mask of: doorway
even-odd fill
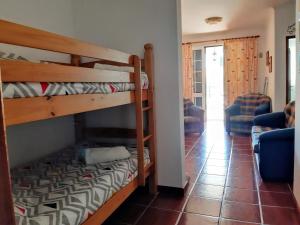
[[[206,83],[205,81],[206,87],[206,115],[207,121],[224,121],[224,49],[222,44],[218,46],[211,46],[205,47],[205,77]]]

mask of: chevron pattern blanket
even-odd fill
[[[133,180],[137,175],[137,151],[133,148],[128,148],[131,154],[129,159],[110,162],[86,166],[86,165],[79,161],[79,158],[74,149],[70,148],[51,155],[42,160],[12,170],[13,196],[15,207],[16,224],[21,225],[76,225],[80,224],[88,218],[116,192]],[[150,161],[148,151],[149,150],[145,149],[145,162],[147,165]]]

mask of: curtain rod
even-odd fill
[[[198,41],[190,42],[182,43],[182,45],[187,44],[197,44],[201,43],[214,42],[223,41],[230,40],[241,39],[254,38],[258,38],[261,36],[257,35],[255,36],[249,36],[241,37],[233,38],[217,39],[212,40]]]

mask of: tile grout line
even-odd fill
[[[155,201],[158,196],[158,194],[155,195],[155,196],[149,203],[145,208],[141,214],[136,220],[133,224],[134,225],[138,224],[138,223],[141,219],[142,217],[150,207],[153,202]]]
[[[260,193],[257,177],[257,175],[260,175],[256,173],[260,171],[258,169],[257,167],[255,155],[255,154],[252,150],[253,158],[253,163],[254,175],[255,175],[254,179],[255,179],[254,181],[256,186],[258,198],[259,209],[260,213],[261,223],[263,225],[264,223],[263,215],[262,206],[261,198]]]
[[[156,195],[149,203],[145,208],[141,214],[136,220],[133,225],[137,225],[139,221],[140,221],[142,217],[151,206],[151,204],[155,201],[158,196],[158,194],[156,194]],[[205,129],[191,148],[191,150],[185,155],[185,159],[187,158],[190,153],[200,141],[201,137],[206,131],[206,129]],[[179,220],[180,219],[183,212],[181,211],[175,224],[175,225],[178,224]],[[200,170],[199,172],[200,174],[202,170],[204,166],[204,165],[203,166]],[[187,201],[186,201],[183,206],[183,208],[184,208],[187,202]],[[187,200],[188,200],[189,194],[188,192],[188,195]],[[193,186],[191,190],[195,187]],[[198,179],[198,174],[197,177],[196,179]],[[152,207],[155,208],[157,207]]]
[[[194,145],[190,148],[192,149],[187,152],[189,153],[186,153],[185,158],[186,159],[189,155],[190,153],[200,141],[202,136],[203,136],[204,133],[206,133],[206,128],[198,138]]]
[[[195,180],[195,182],[192,186],[190,190],[187,195],[187,197],[183,205],[182,210],[181,210],[176,222],[175,223],[174,225],[178,225],[181,218],[184,212],[184,210],[188,202],[190,197],[191,197],[191,194],[195,187],[197,182],[196,182],[199,178],[203,170],[203,169],[205,166],[209,157],[209,155],[210,155],[214,145],[213,144],[209,152],[209,153],[206,158],[204,163],[203,164],[203,165],[199,171],[199,172]]]
[[[233,137],[231,141],[230,151],[230,155],[227,169],[225,179],[223,194],[221,202],[219,214],[218,223],[219,225],[221,222],[222,210],[223,204],[225,200],[226,184],[227,184],[228,174],[230,168],[232,156],[233,141],[234,137]]]

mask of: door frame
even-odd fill
[[[203,108],[205,111],[205,121],[206,119],[207,99],[206,77],[206,48],[209,47],[223,46],[223,59],[225,62],[225,50],[224,41],[216,41],[212,42],[206,42],[197,44],[193,44],[192,49],[193,51],[201,49],[202,51],[202,91],[203,95],[204,95],[202,99],[203,99]],[[223,75],[224,73],[223,80],[223,86],[224,102],[223,107],[225,110],[225,65],[223,61]]]
[[[290,75],[289,66],[290,62],[289,57],[289,39],[297,38],[294,36],[296,35],[292,35],[290,36],[286,36],[286,104],[290,103],[289,102],[289,88],[290,78],[289,73]]]
[[[201,62],[201,66],[202,84],[202,92],[201,94],[197,93],[194,93],[194,87],[195,83],[194,78],[194,57],[193,60],[193,85],[192,83],[193,91],[193,101],[195,97],[202,97],[202,107],[201,107],[205,112],[206,110],[206,78],[204,73],[205,69],[205,52],[204,54],[205,49],[204,46],[198,45],[193,45],[192,48],[193,51],[197,50],[201,50],[201,58],[202,58]]]

